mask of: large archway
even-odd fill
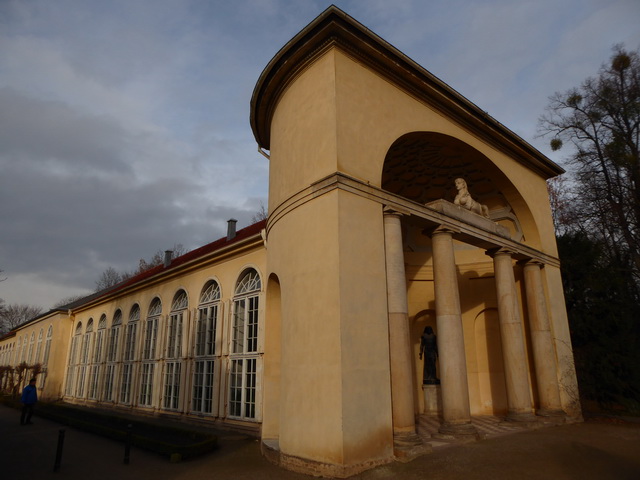
[[[530,221],[521,222],[519,216],[527,217],[530,212],[523,198],[506,175],[485,155],[459,139],[436,132],[412,132],[399,137],[390,147],[385,158],[381,181],[382,189],[392,194],[426,206],[440,200],[453,203],[456,195],[455,178],[464,178],[474,199],[488,207],[490,220],[508,229],[510,239],[518,243],[524,242],[526,234],[536,237],[537,231]],[[486,247],[469,238],[458,238],[454,235],[452,246],[455,253],[455,284],[459,290],[459,305],[464,339],[470,406],[473,414],[505,414],[507,410],[502,362],[501,336],[498,328],[496,286],[493,261]],[[413,215],[404,215],[402,219],[404,260],[406,268],[409,318],[426,309],[434,309],[437,303],[434,287],[434,250],[429,226]],[[422,370],[422,364],[415,357],[413,366],[419,374]],[[419,332],[412,332],[411,343],[415,345],[419,340]],[[420,396],[422,391],[419,381],[414,393]],[[467,216],[462,216],[460,222],[475,221]],[[529,226],[529,233],[523,230],[523,223]],[[487,311],[493,312],[489,319],[484,316]],[[526,317],[523,325],[528,329]]]
[[[525,234],[520,218],[530,216],[523,199],[506,176],[485,155],[462,141],[448,135],[435,132],[412,132],[399,137],[390,147],[385,158],[382,173],[381,185],[383,189],[418,203],[425,204],[441,199],[453,202],[456,194],[455,179],[460,177],[465,179],[474,199],[487,206],[492,220],[508,228],[513,239],[519,242],[524,240]],[[537,237],[537,232],[529,231],[526,236]]]

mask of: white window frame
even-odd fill
[[[95,338],[94,347],[92,354],[92,364],[89,372],[90,376],[89,385],[88,398],[94,400],[98,400],[101,396],[100,386],[102,381],[101,374],[103,371],[104,355],[105,349],[104,347],[105,343],[107,318],[104,313],[100,318]]]
[[[243,274],[236,287],[233,303],[230,341],[228,391],[228,417],[236,419],[250,421],[258,421],[259,416],[257,398],[259,365],[260,361],[259,344],[259,328],[261,281],[259,274],[255,269],[247,269]]]
[[[148,314],[143,327],[144,341],[141,354],[142,358],[140,376],[140,390],[138,396],[138,405],[142,407],[152,407],[154,400],[153,388],[154,390],[156,356],[158,340],[159,319],[162,312],[162,301],[156,297],[151,303],[149,309]]]
[[[122,311],[118,308],[114,314],[111,327],[108,332],[106,359],[106,365],[104,378],[103,401],[111,402],[115,402],[117,397],[117,385],[119,361],[120,333],[122,322]]]
[[[76,354],[78,347],[78,342],[82,335],[82,322],[79,322],[76,327],[74,335],[71,342],[67,369],[67,373],[65,387],[65,395],[69,396],[73,396],[75,389]]]
[[[129,319],[124,329],[123,362],[121,369],[120,382],[120,404],[130,405],[132,401],[132,388],[135,368],[134,363],[136,355],[137,331],[138,325],[140,318],[140,309],[137,304],[132,307],[129,315]]]
[[[78,364],[78,376],[75,396],[82,399],[85,395],[85,385],[86,377],[90,355],[89,355],[91,343],[91,338],[93,330],[93,319],[89,319],[82,339],[80,351],[80,358]]]
[[[142,369],[140,377],[140,384],[139,405],[145,407],[149,407],[153,406],[153,387],[155,364],[150,362],[146,362],[142,364]]]
[[[165,355],[166,361],[164,367],[163,390],[162,407],[166,410],[180,410],[180,400],[182,373],[182,362],[184,319],[188,306],[188,296],[184,290],[179,290],[174,297],[172,304],[171,311],[168,318],[166,328],[166,344]]]
[[[193,379],[192,389],[191,412],[203,415],[217,415],[218,392],[216,381],[216,366],[220,359],[217,353],[216,342],[218,319],[220,308],[221,291],[217,282],[211,281],[206,285],[201,295],[198,311],[195,331]]]
[[[181,361],[167,361],[165,364],[164,387],[163,400],[162,404],[164,410],[178,410],[180,405],[180,387],[182,363]]]
[[[31,366],[33,361],[33,356],[35,341],[35,332],[32,332],[30,338],[27,362]]]
[[[40,359],[42,351],[42,347],[44,330],[42,327],[39,332],[36,350],[35,362],[36,364],[40,362]]]

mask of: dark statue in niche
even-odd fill
[[[419,358],[422,359],[424,355],[423,385],[439,385],[440,381],[436,375],[436,360],[438,356],[437,340],[432,328],[431,326],[426,326],[421,337],[420,350]]]

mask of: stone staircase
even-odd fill
[[[525,431],[533,428],[529,425],[520,424],[506,421],[500,417],[492,416],[473,416],[471,420],[472,425],[475,426],[479,434],[480,439],[494,438],[500,436]],[[439,429],[441,424],[441,420],[438,416],[424,415],[420,415],[417,427],[417,432],[425,444],[431,445],[433,450],[468,442],[468,440],[464,440],[451,438],[443,438],[439,433]]]

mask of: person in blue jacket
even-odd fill
[[[36,380],[35,378],[31,378],[28,385],[24,388],[22,394],[21,398],[21,402],[23,405],[21,416],[20,424],[25,425],[32,424],[31,419],[33,413],[34,407],[37,401],[37,395]]]

